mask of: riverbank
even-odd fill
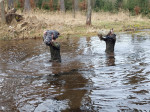
[[[62,13],[56,12],[38,11],[31,12],[27,14],[26,14],[19,12],[19,14],[23,15],[24,19],[20,22],[16,22],[14,19],[10,25],[2,25],[2,23],[0,23],[0,38],[4,40],[15,39],[37,38],[41,38],[43,34],[43,31],[47,29],[51,29],[58,30],[61,34],[62,37],[73,36],[82,36],[97,35],[100,29],[101,30],[108,30],[114,27],[114,31],[117,32],[131,31],[135,31],[139,29],[150,29],[150,19],[143,17],[140,15],[136,16],[132,16],[127,12],[120,12],[116,14],[114,14],[106,12],[101,12],[95,13],[95,11],[92,15],[92,24],[91,26],[87,26],[85,25],[86,21],[86,13],[84,12],[80,12],[76,14],[74,18],[72,13],[68,12],[64,14]]]

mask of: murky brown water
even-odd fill
[[[10,41],[0,41],[0,111],[9,112],[79,112],[83,111],[100,112],[150,112],[150,35],[142,36],[127,34],[117,34],[117,40],[114,54],[105,54],[105,44],[102,40],[101,42],[98,37],[92,37],[70,38],[65,41],[61,41],[61,48],[62,62],[61,64],[55,63],[49,63],[48,60],[50,59],[49,48],[45,46],[41,40]]]

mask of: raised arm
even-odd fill
[[[104,36],[102,34],[98,34],[99,39],[102,40],[106,41],[107,39],[102,37]]]

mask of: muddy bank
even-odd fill
[[[36,38],[42,37],[43,28],[47,26],[48,25],[44,22],[39,21],[36,16],[32,17],[28,17],[23,20],[19,22],[18,22],[15,20],[12,21],[11,24],[3,25],[3,27],[1,27],[0,36],[1,34],[1,39],[5,40],[18,39]]]

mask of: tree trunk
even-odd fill
[[[31,9],[35,9],[36,6],[35,1],[36,0],[30,0],[30,3]]]
[[[25,12],[30,11],[31,6],[30,5],[30,0],[25,0],[24,5],[24,10]]]
[[[24,8],[24,0],[19,0],[20,4],[20,7],[23,8]]]
[[[64,0],[60,0],[60,11],[65,12],[65,4]]]
[[[72,0],[72,6],[73,16],[75,19],[75,12],[76,14],[75,5],[75,1],[77,0]]]
[[[50,0],[49,6],[50,4],[50,10],[53,11],[54,10],[53,7],[53,0]]]
[[[79,0],[74,0],[75,11],[79,11]]]
[[[13,8],[14,8],[14,0],[8,0],[7,3],[8,1],[7,5],[8,3],[8,8],[9,10]]]
[[[1,18],[3,23],[6,23],[5,11],[4,2],[3,0],[1,1],[0,2],[1,15]]]
[[[91,25],[91,17],[92,13],[91,0],[86,1],[88,2],[87,12],[87,16],[86,25]]]
[[[13,6],[14,8],[18,7],[19,1],[20,0],[14,0],[13,2]]]
[[[58,0],[57,7],[57,11],[60,11],[60,0]]]

